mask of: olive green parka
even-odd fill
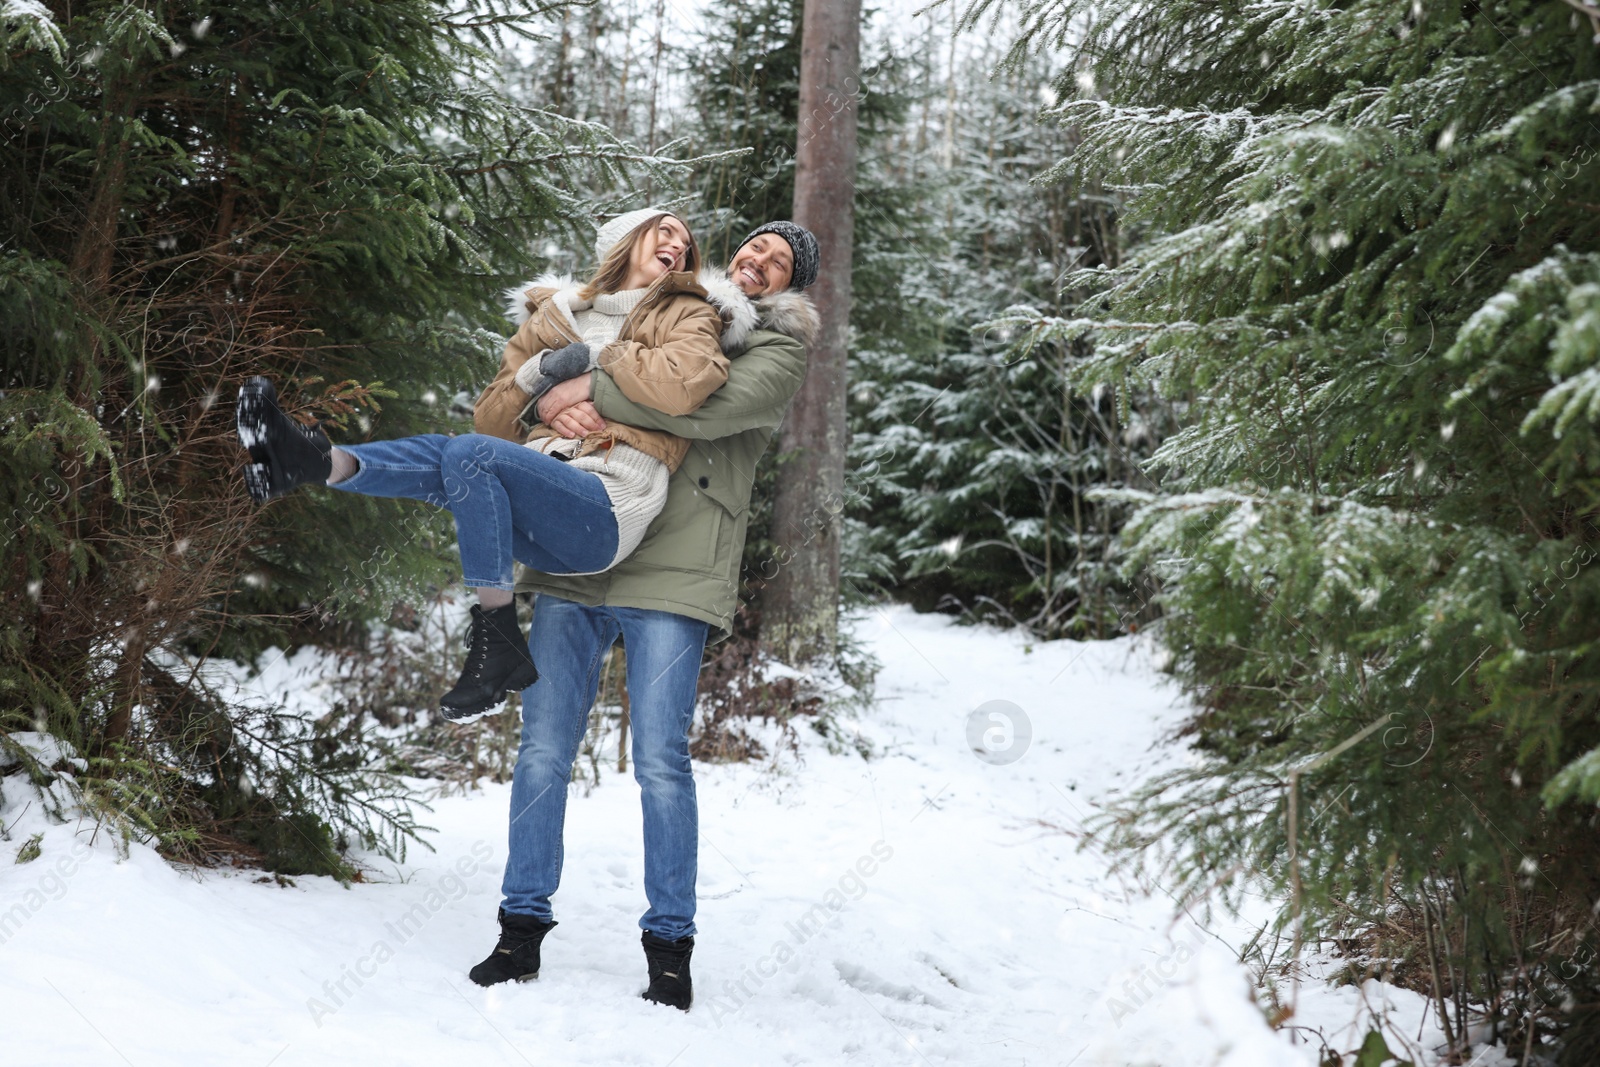
[[[666,505],[635,552],[609,571],[592,575],[550,575],[519,568],[518,591],[545,593],[591,606],[617,606],[667,611],[705,621],[717,630],[712,639],[728,636],[737,605],[741,562],[756,467],[805,377],[807,349],[819,330],[816,312],[807,297],[791,290],[753,300],[744,294],[720,271],[706,270],[697,278],[724,321],[722,348],[731,356],[727,382],[690,415],[672,416],[630,400],[609,374],[592,373],[593,402],[604,419],[680,437],[690,442],[682,463],[671,475]]]

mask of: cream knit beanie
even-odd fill
[[[674,213],[658,207],[648,207],[619,215],[598,226],[595,244],[596,260],[603,260],[608,252],[631,233],[636,228],[652,218],[662,215],[671,215],[676,218]]]

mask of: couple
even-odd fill
[[[467,723],[499,709],[507,691],[523,691],[522,739],[512,787],[508,857],[497,947],[469,973],[480,986],[538,977],[541,941],[555,924],[549,899],[559,885],[567,785],[597,689],[602,657],[620,634],[627,650],[634,770],[642,792],[647,910],[640,922],[649,978],[646,1000],[689,1009],[699,820],[688,746],[702,652],[711,626],[730,631],[755,467],[805,375],[805,349],[817,331],[817,315],[802,291],[816,279],[819,262],[815,237],[793,222],[773,222],[751,231],[725,272],[701,268],[699,250],[686,223],[668,211],[645,209],[614,218],[597,228],[597,271],[585,285],[547,276],[512,294],[519,328],[506,347],[500,371],[475,404],[475,434],[428,435],[336,448],[322,432],[284,416],[270,381],[253,377],[240,392],[238,434],[251,455],[244,479],[259,502],[315,481],[364,495],[421,499],[453,511],[466,584],[476,588],[466,666],[440,705],[446,719]],[[512,602],[515,589],[537,592],[530,636],[524,642]],[[527,566],[521,586],[514,582],[513,561]]]

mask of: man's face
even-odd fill
[[[775,234],[763,233],[749,241],[736,252],[729,267],[729,275],[736,285],[749,296],[756,297],[774,294],[788,288],[792,279],[793,255],[788,242]]]

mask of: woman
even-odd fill
[[[455,517],[465,582],[477,589],[466,664],[458,682],[440,701],[446,719],[467,723],[499,709],[505,692],[530,687],[538,676],[513,605],[514,561],[555,573],[595,573],[612,567],[632,552],[667,499],[667,480],[688,451],[688,442],[666,432],[616,422],[580,437],[565,436],[533,418],[516,433],[420,436],[336,448],[319,429],[303,427],[281,413],[270,381],[255,377],[241,391],[237,418],[239,437],[253,455],[244,475],[254,497],[269,500],[311,480],[365,495],[421,499],[450,509]],[[722,321],[694,279],[700,254],[683,221],[656,208],[619,216],[599,228],[595,248],[601,264],[586,287],[546,292],[507,345],[499,374],[479,400],[517,423],[557,379],[597,366],[633,400],[677,415],[694,410],[727,379],[728,362],[720,346]]]
[[[646,999],[687,1010],[691,1003],[698,817],[688,745],[702,651],[710,630],[731,631],[752,485],[757,464],[805,375],[805,348],[817,331],[816,314],[802,292],[818,275],[817,245],[811,234],[791,222],[759,227],[737,251],[727,274],[704,272],[700,281],[727,321],[723,341],[734,358],[727,383],[691,414],[677,417],[639,404],[605,374],[589,374],[555,386],[538,404],[543,421],[570,434],[592,434],[620,421],[676,435],[690,442],[685,459],[670,478],[667,504],[634,554],[606,573],[583,577],[525,571],[518,589],[537,592],[530,642],[540,649],[545,673],[523,695],[523,734],[512,788],[509,846],[497,947],[469,975],[480,986],[538,976],[542,940],[555,924],[550,901],[560,882],[567,783],[595,694],[602,655],[620,634],[626,645],[635,774],[642,792],[647,911],[639,922],[649,976]],[[478,430],[494,433],[503,424],[479,403]]]

